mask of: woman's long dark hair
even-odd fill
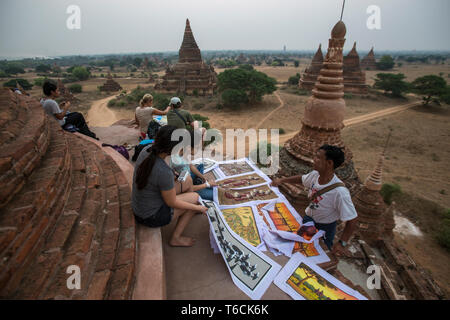
[[[152,171],[154,165],[159,154],[164,153],[171,154],[172,150],[182,139],[180,136],[179,141],[172,141],[171,137],[173,132],[177,129],[176,127],[167,125],[162,127],[158,132],[155,138],[155,142],[153,146],[148,149],[149,154],[145,160],[141,163],[137,169],[136,176],[136,183],[138,190],[142,190],[147,185],[148,179]]]

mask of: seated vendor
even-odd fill
[[[318,149],[314,158],[314,162],[313,171],[305,175],[301,175],[280,179],[276,179],[272,182],[272,186],[278,186],[283,183],[294,183],[301,184],[309,190],[308,195],[310,203],[303,218],[303,223],[313,221],[317,229],[326,231],[324,240],[327,247],[337,255],[345,254],[345,248],[350,238],[353,234],[357,226],[357,213],[351,199],[350,193],[341,180],[336,176],[334,171],[344,162],[345,158],[344,153],[339,147],[327,145],[323,145]],[[337,244],[333,248],[333,241],[335,236],[337,220],[346,222],[345,228]],[[324,192],[319,190],[329,188]]]

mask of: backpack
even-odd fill
[[[134,154],[131,160],[134,162],[137,161],[139,155],[144,148],[150,144],[151,144],[155,141],[153,140],[143,140],[146,141],[150,141],[152,142],[148,142],[144,143],[142,142],[134,147]]]
[[[153,139],[155,138],[157,133],[162,126],[157,122],[158,121],[153,120],[151,121],[150,121],[148,126],[147,133],[149,139]]]
[[[124,146],[112,145],[103,143],[102,145],[103,147],[107,146],[112,148],[118,152],[128,160],[129,160],[129,155],[128,151]]]

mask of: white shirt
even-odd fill
[[[306,215],[312,217],[316,223],[322,223],[324,224],[331,223],[340,219],[342,221],[348,221],[357,217],[356,211],[351,199],[350,193],[346,187],[338,187],[323,194],[312,201],[306,210]],[[343,183],[335,174],[330,182],[324,185],[320,185],[318,181],[319,175],[318,171],[313,171],[308,174],[302,176],[302,183],[308,190],[308,196],[310,196],[314,193],[330,185],[337,183]]]
[[[152,119],[152,117],[154,109],[153,107],[137,107],[135,112],[137,120],[139,121],[140,131],[146,133],[148,128],[149,123]]]
[[[47,99],[41,99],[40,103],[41,103],[43,107],[47,114],[52,116],[58,121],[61,126],[64,126],[65,124],[65,117],[62,119],[61,120],[56,118],[55,115],[61,113],[62,111],[59,106],[57,102],[54,100],[49,98]]]

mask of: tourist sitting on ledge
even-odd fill
[[[194,245],[195,239],[188,237],[182,236],[182,233],[191,219],[197,212],[206,213],[207,208],[198,204],[199,194],[192,192],[185,192],[177,195],[174,179],[174,173],[168,164],[173,148],[181,141],[171,141],[172,133],[178,128],[171,126],[163,126],[157,133],[154,144],[148,147],[141,152],[136,163],[133,179],[132,196],[132,206],[135,216],[137,222],[144,225],[152,228],[161,227],[169,224],[173,220],[177,221],[173,233],[169,242],[170,246],[181,246],[186,247]]]
[[[77,112],[69,112],[68,109],[70,106],[70,102],[62,102],[61,105],[64,109],[62,111],[59,104],[54,100],[60,96],[59,90],[54,82],[46,81],[43,86],[43,91],[46,97],[47,98],[42,98],[40,102],[48,115],[55,117],[64,130],[73,131],[68,129],[70,127],[74,127],[76,132],[77,131],[81,133],[92,138],[99,140],[94,133],[90,131],[82,114]]]
[[[183,157],[183,150],[181,150],[179,155],[173,155],[170,160],[169,164],[176,174],[181,175],[185,172],[189,173],[184,181],[176,181],[175,186],[178,194],[182,192],[197,192],[203,200],[213,200],[213,187],[218,186],[214,180],[208,181],[204,176],[204,167],[203,163],[196,165],[191,163],[187,163]],[[201,131],[197,130],[190,130],[191,144],[191,155],[194,156],[196,151],[195,146],[195,142],[201,142]],[[198,147],[203,147],[199,145]]]
[[[351,199],[350,193],[341,180],[335,175],[334,170],[340,166],[345,160],[344,152],[339,147],[327,145],[323,145],[318,150],[315,156],[314,161],[313,171],[308,174],[279,179],[274,180],[271,185],[277,187],[283,183],[294,183],[301,184],[308,189],[308,196],[310,203],[306,210],[306,214],[303,218],[303,223],[314,222],[317,229],[325,231],[324,242],[331,251],[338,256],[346,253],[345,247],[356,228],[357,213]],[[346,222],[345,228],[338,243],[333,247],[333,242],[336,231],[336,225],[338,219]]]
[[[167,115],[170,109],[170,105],[163,111],[161,111],[153,107],[152,108],[153,102],[153,96],[150,94],[145,94],[140,101],[140,105],[136,108],[135,115],[135,120],[140,130],[140,135],[142,139],[145,139],[150,121],[153,119],[153,115]]]

